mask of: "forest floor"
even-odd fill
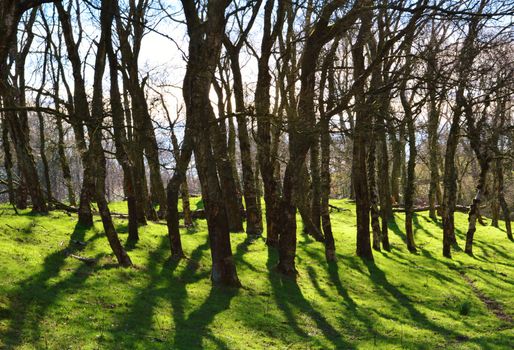
[[[297,266],[299,273],[297,280],[284,279],[273,269],[277,261],[277,252],[266,249],[264,239],[248,240],[245,234],[232,234],[232,245],[238,272],[243,288],[237,290],[212,288],[210,280],[210,255],[205,220],[199,220],[195,230],[182,230],[184,249],[189,258],[178,263],[171,262],[165,223],[151,223],[140,230],[141,241],[128,249],[136,268],[117,268],[98,217],[94,228],[87,230],[76,226],[76,216],[57,211],[45,216],[35,216],[24,210],[17,217],[8,206],[0,206],[0,349],[352,349],[513,349],[514,342],[514,243],[508,240],[503,229],[479,226],[475,236],[474,259],[458,250],[451,260],[442,257],[442,235],[440,222],[433,222],[424,211],[414,216],[415,234],[419,254],[409,254],[404,243],[403,215],[398,215],[390,226],[391,252],[374,252],[375,262],[363,261],[355,256],[355,214],[353,205],[341,199],[331,203],[350,211],[332,212],[338,262],[330,265],[325,262],[323,245],[302,234],[298,233]],[[463,247],[467,219],[464,214],[456,214],[458,244]],[[127,220],[116,220],[122,240],[126,240]],[[96,259],[96,263],[88,263],[74,258],[69,254]],[[113,212],[125,211],[125,203],[113,203]]]

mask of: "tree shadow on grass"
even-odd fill
[[[247,236],[242,242],[237,245],[235,251],[234,256],[234,260],[239,264],[243,263],[246,267],[255,272],[259,272],[259,270],[244,258],[245,254],[249,251],[249,247],[253,244],[258,242],[260,240],[264,241],[264,238],[261,236]]]
[[[176,328],[179,319],[183,319],[184,304],[187,298],[186,284],[195,282],[208,276],[208,273],[197,273],[200,266],[200,261],[208,246],[207,242],[199,246],[192,252],[191,257],[180,260],[170,259],[165,262],[165,256],[169,254],[169,242],[167,236],[163,236],[158,248],[149,253],[148,262],[144,272],[149,275],[149,282],[143,287],[138,289],[133,300],[130,302],[131,308],[127,313],[123,314],[118,327],[113,330],[115,342],[127,348],[134,348],[148,344],[147,335],[153,327],[153,314],[160,300],[170,299]],[[186,263],[180,276],[173,276],[181,263]],[[169,338],[168,334],[164,334],[164,338]],[[158,341],[165,341],[159,337]]]
[[[187,303],[188,294],[186,288],[186,284],[196,282],[207,277],[210,273],[196,273],[200,266],[199,260],[209,246],[208,241],[194,250],[183,271],[179,276],[169,278],[169,285],[170,291],[169,295],[172,308],[172,316],[175,327],[175,332],[173,344],[173,349],[203,349],[203,339],[208,338],[216,344],[216,348],[221,349],[227,349],[226,344],[209,331],[209,326],[217,315],[221,312],[228,309],[232,298],[238,294],[238,290],[230,288],[211,287],[210,293],[207,298],[200,307],[190,313],[186,319],[184,304]]]
[[[419,214],[418,216],[415,212],[413,215],[413,225],[416,230],[419,230],[423,232],[428,236],[434,238],[438,238],[436,235],[428,230],[423,226],[421,224],[419,221]],[[431,222],[433,223],[434,222],[430,220],[430,222]],[[442,234],[441,232],[441,236],[442,238]]]
[[[306,340],[312,337],[301,326],[298,321],[301,317],[297,316],[306,316],[315,323],[316,326],[327,340],[331,342],[335,348],[346,349],[355,348],[343,339],[339,331],[335,329],[319,311],[315,309],[309,301],[304,296],[295,278],[286,277],[276,272],[275,267],[277,263],[277,252],[270,248],[268,251],[268,258],[267,265],[269,272],[269,278],[272,288],[272,292],[276,303],[286,318],[289,325],[297,335]]]
[[[174,349],[182,349],[186,350],[193,349],[203,349],[203,339],[207,338],[216,344],[216,349],[227,349],[228,346],[214,334],[210,331],[209,326],[217,315],[225,310],[229,309],[232,298],[238,294],[238,289],[232,288],[212,287],[207,298],[197,310],[193,310],[186,319],[183,308],[175,302],[173,308],[173,316],[175,323]],[[187,296],[186,290],[181,290],[183,296]]]
[[[478,241],[480,242],[477,242],[480,247],[479,248],[483,251],[485,256],[488,258],[494,257],[496,261],[497,256],[504,260],[505,261],[510,261],[511,257],[502,250],[492,244],[482,241]],[[487,260],[487,261],[491,262],[495,262],[493,261]]]
[[[405,256],[392,251],[388,258],[396,263],[406,266],[408,268],[414,268],[414,267],[419,269],[425,273],[430,275],[437,279],[441,282],[454,283],[455,280],[437,271],[438,266],[432,269],[422,265],[418,265],[412,261],[407,259],[409,255]],[[440,264],[440,261],[433,257],[433,256],[428,250],[424,249],[420,249],[423,256],[432,259],[435,264]],[[444,266],[448,266],[443,263],[441,267]]]
[[[146,273],[149,277],[149,282],[142,288],[137,290],[136,296],[131,303],[132,307],[128,312],[123,314],[123,317],[119,325],[114,331],[114,337],[119,344],[123,344],[134,348],[139,341],[143,341],[146,334],[152,327],[152,318],[154,309],[156,306],[160,296],[168,291],[163,290],[162,287],[158,287],[159,283],[162,278],[159,268],[167,251],[169,246],[167,238],[163,237],[158,248],[149,253],[148,264],[141,273]],[[175,263],[174,267],[178,266]]]
[[[324,289],[322,289],[318,281],[318,276],[315,270],[312,266],[307,266],[307,272],[309,276],[311,282],[314,287],[320,296],[321,296],[327,299],[331,299],[330,298],[327,294]]]
[[[389,230],[390,230],[399,237],[400,237],[402,241],[406,242],[406,236],[402,229],[400,229],[396,220],[389,220],[388,222],[388,226]]]
[[[363,314],[359,311],[358,306],[353,299],[349,294],[347,289],[343,285],[340,278],[339,273],[339,267],[337,261],[327,263],[327,270],[329,274],[330,279],[335,286],[338,293],[343,299],[348,308],[349,312],[357,318],[360,322],[366,326],[369,335],[377,336],[378,332],[374,329],[372,320],[367,316]]]
[[[389,282],[385,274],[373,261],[363,260],[369,271],[371,280],[378,286],[395,298],[399,305],[405,309],[410,314],[412,321],[416,323],[421,328],[427,329],[438,333],[447,337],[461,338],[464,336],[452,330],[445,328],[432,322],[422,313],[416,309],[409,297]]]
[[[443,235],[442,229],[443,231],[443,225],[441,220],[434,221],[431,219],[425,217],[425,216],[414,213],[413,218],[413,224],[415,228],[421,230],[427,234],[427,235],[437,239],[442,239]],[[431,223],[436,226],[439,230],[440,236],[438,236],[431,232],[421,225],[419,221],[419,217],[424,218],[426,222]],[[464,239],[467,235],[460,229],[456,227],[454,229],[456,236],[460,238],[460,239]],[[452,247],[457,250],[460,250],[460,248],[457,244]]]
[[[20,283],[11,297],[10,310],[13,316],[8,329],[0,334],[5,340],[6,346],[14,347],[28,341],[34,343],[40,342],[42,336],[40,328],[40,323],[46,312],[59,298],[60,294],[71,289],[78,289],[94,271],[94,267],[82,263],[69,277],[54,284],[49,284],[50,280],[58,276],[69,254],[82,250],[86,232],[90,229],[77,224],[71,236],[68,246],[47,256],[44,260],[41,272],[32,275]],[[102,236],[97,233],[84,243],[92,242]]]
[[[188,298],[187,285],[195,283],[207,278],[211,272],[207,269],[202,269],[200,261],[209,247],[208,241],[196,248],[189,258],[185,258],[179,261],[171,259],[163,264],[164,257],[169,252],[169,245],[167,237],[163,237],[159,248],[150,254],[148,259],[149,263],[146,269],[150,277],[149,281],[144,287],[139,289],[131,303],[132,307],[128,313],[124,315],[119,327],[114,330],[114,336],[117,344],[129,348],[135,348],[139,346],[148,346],[150,340],[148,334],[154,326],[153,315],[160,300],[170,300],[173,324],[171,332],[164,331],[163,339],[157,338],[153,340],[173,344],[172,349],[203,349],[203,339],[209,339],[220,349],[228,348],[226,344],[211,333],[209,326],[219,313],[229,308],[231,299],[239,292],[235,289],[229,289],[212,287],[208,296],[204,302],[187,316],[186,309]],[[180,270],[179,265],[184,265]]]
[[[330,280],[335,287],[338,294],[343,300],[346,305],[349,314],[353,316],[366,327],[368,334],[366,335],[373,335],[375,338],[378,334],[373,326],[373,322],[370,317],[361,313],[356,303],[349,294],[347,288],[344,287],[339,274],[339,261],[345,260],[354,270],[363,272],[357,261],[360,258],[354,257],[343,257],[342,255],[338,255],[338,261],[328,262],[326,262],[324,257],[315,254],[307,250],[305,250],[310,257],[318,260],[321,266],[325,266]],[[329,298],[325,291],[320,288],[315,271],[311,266],[307,266],[307,271],[315,288],[320,294],[326,298]]]

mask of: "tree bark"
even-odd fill
[[[187,127],[191,128],[196,165],[201,184],[207,219],[212,261],[212,269],[211,278],[214,285],[240,286],[231,250],[228,220],[225,202],[218,178],[218,173],[215,162],[211,162],[213,158],[212,147],[212,132],[219,132],[216,126],[211,128],[210,124],[215,118],[209,95],[216,64],[220,54],[225,22],[224,12],[228,4],[228,0],[211,0],[207,6],[207,18],[204,22],[199,18],[194,0],[182,0],[183,7],[187,23],[189,38],[189,57],[183,89],[184,99],[186,103]]]
[[[310,216],[314,227],[317,232],[321,232],[321,186],[320,163],[320,134],[318,133],[310,149],[310,164],[311,187],[311,191]]]
[[[439,146],[438,142],[439,138],[438,132],[439,122],[439,110],[436,99],[436,89],[434,80],[435,78],[432,73],[427,79],[429,83],[429,101],[428,124],[429,156],[430,179],[429,196],[429,217],[433,220],[437,220],[437,215],[436,206],[440,205],[439,172],[438,160],[439,156],[438,151]],[[427,66],[432,67],[435,63],[430,61]]]
[[[118,67],[117,58],[112,43],[112,34],[110,28],[106,34],[106,39],[108,43],[106,50],[109,63],[110,81],[110,92],[111,114],[113,125],[114,140],[116,148],[116,158],[122,167],[128,208],[128,240],[134,242],[139,241],[137,206],[137,197],[135,192],[136,176],[134,165],[129,156],[128,141],[125,128],[123,108],[118,79]],[[117,3],[113,1],[112,5],[116,10]]]
[[[320,142],[321,154],[320,173],[321,221],[325,246],[325,255],[327,262],[332,262],[336,261],[336,252],[335,241],[333,235],[330,214],[330,206],[329,201],[331,190],[330,157],[331,151],[330,118],[325,116],[326,109],[330,110],[335,106],[336,90],[336,84],[334,68],[336,53],[339,43],[337,37],[324,60],[320,81],[319,105],[320,115]],[[324,101],[324,92],[326,88],[328,96],[325,110]]]
[[[85,227],[91,227],[93,224],[93,218],[90,204],[92,193],[89,191],[94,187],[92,171],[86,160],[87,147],[84,134],[84,122],[90,118],[89,107],[84,80],[82,76],[82,69],[81,60],[76,42],[73,36],[73,29],[69,12],[71,9],[66,10],[60,2],[56,2],[55,4],[62,27],[62,32],[67,51],[67,55],[72,67],[74,83],[73,101],[74,105],[72,117],[70,121],[74,130],[77,146],[83,165],[83,181],[80,193],[78,216],[78,223]]]
[[[389,104],[389,97],[384,95],[381,99],[379,112],[377,116],[377,128],[379,148],[378,172],[379,180],[379,193],[381,225],[382,230],[381,232],[382,246],[386,251],[390,251],[390,247],[388,231],[388,221],[394,218],[392,210],[391,195],[391,190],[389,178],[389,157],[387,144],[387,140],[385,120],[388,114]]]
[[[100,18],[101,32],[96,55],[94,75],[93,92],[91,115],[86,124],[90,138],[90,143],[89,148],[86,154],[86,159],[90,168],[91,168],[93,177],[88,183],[94,183],[94,197],[98,207],[105,233],[111,248],[115,255],[119,264],[124,267],[132,266],[132,262],[121,243],[113,223],[112,218],[105,195],[106,161],[104,152],[102,146],[102,125],[104,113],[103,106],[102,80],[105,69],[108,47],[112,40],[110,40],[111,27],[114,14],[113,7],[116,3],[114,0],[102,1]],[[115,98],[115,108],[120,108],[116,104],[117,100]],[[111,93],[116,91],[112,88]],[[110,82],[116,85],[115,81]]]
[[[4,153],[4,165],[6,173],[7,181],[8,196],[10,204],[16,209],[16,204],[14,186],[12,170],[13,169],[13,165],[9,135],[8,126],[6,121],[3,117],[2,122],[2,142]]]
[[[284,19],[283,8],[284,4],[280,1],[275,24],[272,26],[272,17],[275,0],[267,0],[264,9],[264,20],[263,33],[261,47],[261,55],[258,60],[258,74],[255,95],[255,111],[257,123],[257,140],[258,161],[264,189],[264,198],[266,205],[266,221],[267,231],[266,244],[271,247],[275,247],[278,245],[281,227],[280,220],[281,215],[279,190],[279,186],[274,176],[275,162],[277,161],[272,157],[271,146],[271,126],[270,103],[270,96],[271,76],[269,72],[269,61],[271,56],[271,52],[278,33],[281,30]]]
[[[453,111],[447,143],[445,157],[444,184],[443,207],[442,217],[443,225],[443,256],[451,259],[451,245],[456,243],[454,221],[454,213],[456,204],[457,190],[457,176],[455,162],[455,157],[459,136],[460,122],[466,103],[465,90],[468,83],[470,70],[477,54],[477,50],[475,42],[478,34],[480,17],[476,16],[470,20],[469,29],[460,52],[457,64],[457,69],[458,75],[456,97],[456,104]],[[485,2],[481,1],[479,12],[483,10]]]
[[[43,165],[43,171],[46,188],[46,199],[49,206],[52,201],[53,197],[52,192],[49,169],[48,160],[46,156],[46,145],[45,126],[43,114],[39,109],[41,100],[41,94],[43,89],[46,82],[47,62],[47,56],[49,48],[47,44],[45,50],[43,60],[42,84],[41,85],[40,90],[37,94],[36,99],[36,106],[38,109],[37,113],[39,125],[39,135],[40,155]]]
[[[407,128],[408,136],[409,155],[404,193],[405,201],[405,224],[406,238],[408,250],[412,253],[416,253],[416,246],[414,241],[413,224],[412,222],[413,218],[413,203],[415,188],[415,170],[417,150],[416,147],[416,140],[414,116],[411,106],[411,102],[406,95],[406,87],[407,89],[406,80],[402,84],[400,95],[402,105],[404,110]],[[409,66],[407,69],[407,75],[409,75],[411,70]],[[405,64],[411,64],[409,62]]]
[[[194,225],[192,217],[192,214],[190,206],[190,199],[189,188],[187,180],[187,179],[186,175],[185,178],[180,187],[180,189],[183,211],[184,219],[184,226],[187,227],[193,227]]]
[[[154,221],[164,217],[166,212],[166,195],[160,171],[159,150],[145,94],[145,86],[146,78],[140,80],[138,63],[142,40],[144,33],[144,25],[146,21],[147,1],[134,2],[129,2],[130,10],[126,26],[122,22],[122,18],[119,14],[119,7],[116,11],[116,27],[120,41],[121,58],[125,72],[125,87],[130,95],[132,104],[132,116],[134,123],[133,136],[136,142],[132,150],[137,153],[139,158],[137,171],[140,176],[146,176],[143,157],[143,150],[148,162],[150,186],[150,195],[148,195],[147,186],[143,180],[139,185],[139,190],[143,190],[143,194],[137,199],[147,201],[145,211],[148,218]],[[159,206],[159,210],[156,214],[153,206],[155,204]]]
[[[256,192],[256,184],[255,177],[252,166],[252,160],[250,142],[247,127],[247,123],[243,114],[246,110],[244,102],[244,96],[242,78],[239,60],[239,53],[240,47],[226,43],[230,57],[233,79],[233,83],[238,129],[239,146],[240,148],[243,183],[243,189],[246,211],[246,233],[249,235],[258,235],[262,234],[263,227],[261,217],[258,211]]]
[[[497,159],[496,162],[497,186],[497,191],[498,201],[502,210],[503,216],[505,223],[506,233],[509,240],[514,241],[514,238],[512,232],[510,216],[510,211],[507,203],[505,199],[504,190],[504,185],[503,164],[502,159]]]
[[[32,211],[35,213],[47,213],[48,209],[43,192],[41,188],[39,179],[35,163],[29,141],[28,136],[25,132],[22,122],[16,112],[11,111],[5,113],[5,118],[16,152],[19,164],[18,164],[24,178],[27,179],[31,179],[26,184],[32,203]],[[3,97],[4,105],[11,106],[15,105],[11,92],[4,90]],[[4,77],[4,84],[8,85]]]
[[[180,151],[174,134],[172,134],[175,152],[176,166],[172,177],[169,181],[167,187],[167,220],[168,234],[170,242],[171,254],[173,259],[180,259],[184,257],[179,228],[178,195],[180,189],[182,187],[184,220],[185,226],[187,227],[192,225],[191,215],[189,207],[189,199],[187,196],[187,201],[184,201],[184,190],[187,190],[186,172],[193,150],[193,142],[190,129],[186,128],[182,147]]]
[[[232,163],[230,159],[229,151],[226,140],[226,132],[224,124],[225,114],[223,106],[223,93],[221,87],[217,86],[218,97],[220,101],[218,105],[221,122],[217,121],[214,113],[208,115],[210,118],[209,122],[211,126],[212,130],[210,134],[212,146],[212,150],[218,171],[221,188],[225,202],[229,225],[230,232],[244,232],[243,226],[242,203],[234,176],[235,171]]]
[[[357,20],[361,2],[354,6],[342,17],[333,24],[337,30],[329,31],[329,21],[335,10],[342,6],[342,2],[334,1],[327,4],[322,10],[317,21],[306,40],[301,61],[300,89],[296,116],[288,120],[289,148],[289,159],[286,166],[284,175],[282,201],[282,230],[279,239],[279,260],[277,268],[283,274],[292,276],[296,274],[295,262],[296,246],[296,206],[295,199],[299,197],[299,191],[301,191],[301,170],[304,166],[307,154],[312,145],[316,140],[318,134],[315,124],[315,109],[314,105],[317,61],[324,45],[334,38],[339,33],[344,33]],[[371,25],[371,18],[368,24]]]
[[[499,226],[500,211],[500,207],[497,193],[498,185],[498,178],[494,170],[492,176],[493,177],[492,186],[492,192],[494,193],[491,200],[491,226],[498,228]]]
[[[364,84],[360,84],[355,91],[355,126],[353,136],[353,142],[352,175],[356,204],[357,224],[357,243],[356,252],[358,256],[367,259],[373,259],[370,238],[370,198],[366,165],[366,145],[369,140],[371,123],[370,116],[370,111],[366,105]],[[362,13],[360,26],[356,41],[351,50],[354,64],[354,70],[353,75],[355,80],[360,79],[363,74],[365,69],[364,48],[368,40],[370,35],[372,16],[372,10],[367,10]]]
[[[468,228],[466,236],[465,252],[472,256],[473,254],[473,242],[474,234],[476,231],[476,224],[477,220],[480,216],[479,211],[480,206],[489,168],[490,159],[479,159],[480,167],[480,173],[476,190],[476,194],[470,207],[468,218]]]
[[[368,144],[368,157],[367,161],[368,171],[368,178],[370,198],[370,204],[371,222],[373,238],[372,246],[376,251],[381,251],[381,231],[379,219],[380,219],[380,211],[378,205],[378,197],[376,179],[376,144],[377,132],[376,119],[373,114],[370,118],[371,127],[370,138]]]

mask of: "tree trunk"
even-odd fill
[[[325,6],[316,23],[307,38],[301,60],[300,90],[296,115],[288,120],[289,147],[289,158],[285,170],[283,183],[282,206],[282,229],[279,239],[279,260],[277,268],[281,273],[291,276],[296,274],[295,262],[296,244],[296,206],[295,199],[300,197],[299,192],[303,190],[300,185],[302,179],[301,170],[304,166],[307,154],[319,135],[316,125],[314,100],[315,96],[316,74],[317,61],[324,44],[333,39],[337,32],[328,33],[329,19],[336,8],[332,6]],[[341,32],[352,25],[357,19],[356,10],[358,6],[354,6],[349,12],[337,20]],[[368,24],[371,25],[371,18]]]
[[[500,207],[498,198],[497,194],[498,184],[498,178],[494,171],[492,175],[493,180],[492,189],[493,195],[491,201],[491,226],[498,228],[499,226],[500,211]]]
[[[89,119],[89,107],[82,71],[81,60],[76,42],[73,37],[73,29],[69,13],[64,8],[61,2],[56,2],[55,4],[62,27],[62,33],[67,49],[67,55],[72,67],[72,71],[74,80],[73,107],[73,113],[70,122],[74,130],[77,147],[80,154],[83,166],[83,181],[80,196],[78,214],[78,224],[85,227],[91,227],[93,224],[93,218],[90,203],[92,193],[89,191],[94,187],[93,178],[92,171],[86,159],[87,146],[85,141],[84,130],[84,122]]]
[[[371,223],[373,236],[373,241],[372,245],[374,250],[381,251],[381,231],[379,219],[380,219],[380,212],[378,206],[378,198],[376,182],[376,141],[377,133],[376,118],[372,116],[370,117],[371,129],[370,136],[368,143],[368,154],[367,165],[370,200]]]
[[[232,173],[233,178],[236,191],[236,195],[237,201],[239,205],[240,213],[244,216],[243,214],[245,210],[243,203],[242,197],[243,197],[241,189],[241,182],[239,176],[237,163],[236,150],[236,132],[233,118],[229,116],[228,120],[228,130],[227,151],[229,160],[231,165]],[[232,111],[229,112],[232,113]],[[241,219],[244,220],[244,218]]]
[[[429,104],[428,117],[428,137],[430,178],[429,197],[429,217],[433,220],[437,220],[437,215],[442,212],[437,213],[436,207],[441,205],[441,201],[439,171],[439,135],[438,131],[440,118],[440,104],[438,105],[436,69],[437,67],[437,49],[438,43],[436,42],[437,38],[435,32],[432,33],[431,42],[433,49],[427,54],[427,83]]]
[[[188,227],[192,225],[191,214],[189,206],[189,201],[186,174],[187,169],[193,150],[192,137],[190,129],[186,128],[182,145],[182,149],[179,150],[178,143],[173,132],[172,134],[176,163],[175,170],[172,177],[169,181],[167,187],[167,220],[168,234],[170,242],[171,254],[173,259],[180,259],[184,257],[179,228],[178,196],[179,190],[181,187],[183,205],[184,219],[185,226]],[[183,200],[187,193],[187,200]]]
[[[106,161],[104,152],[102,146],[102,126],[104,114],[103,106],[102,81],[105,69],[107,52],[111,42],[111,28],[113,16],[113,6],[117,3],[113,0],[103,1],[100,16],[101,31],[95,63],[94,76],[92,105],[90,118],[86,122],[90,139],[90,145],[85,157],[91,170],[92,179],[87,183],[94,183],[94,196],[109,244],[117,259],[118,263],[122,266],[127,267],[132,265],[131,260],[121,244],[117,233],[113,223],[111,214],[105,196]],[[121,104],[115,97],[114,104],[116,112],[121,114]],[[113,80],[114,85],[111,94],[117,87],[116,80]],[[113,62],[114,55],[111,55],[111,65]],[[111,73],[114,74],[115,70]]]
[[[71,173],[70,167],[67,158],[65,151],[64,138],[64,132],[63,130],[62,119],[59,117],[56,118],[56,123],[58,134],[58,148],[59,160],[68,195],[68,201],[71,207],[76,207],[76,202]],[[58,104],[56,104],[56,109],[58,109]]]
[[[320,143],[321,153],[320,176],[321,218],[325,247],[325,255],[327,262],[332,262],[336,261],[336,248],[331,225],[329,200],[331,191],[330,158],[330,146],[331,142],[330,127],[330,117],[325,116],[324,95],[324,91],[327,87],[328,98],[326,104],[326,109],[330,110],[335,106],[336,90],[336,82],[334,68],[336,53],[339,43],[338,37],[336,38],[324,60],[320,81],[319,103],[320,117],[319,128],[320,126]]]
[[[184,176],[185,178],[180,187],[181,197],[183,210],[183,214],[184,218],[183,217],[185,227],[191,227],[194,225],[193,223],[191,210],[190,205],[190,197],[188,184],[186,176]]]
[[[9,202],[16,209],[15,193],[14,188],[13,176],[12,172],[13,166],[9,135],[7,122],[4,118],[2,121],[2,142],[4,153],[4,165],[6,173],[7,181],[7,186]]]
[[[14,143],[20,169],[24,178],[31,180],[26,182],[26,185],[31,198],[32,206],[32,211],[35,213],[47,213],[48,209],[43,192],[41,188],[39,179],[35,163],[29,141],[28,136],[24,131],[21,120],[15,112],[7,112],[5,116],[11,137]],[[8,106],[14,106],[14,101],[9,92],[5,91],[3,96],[4,104]]]
[[[216,119],[214,113],[207,115],[211,117],[209,121],[212,129],[209,134],[212,139],[212,151],[218,170],[221,188],[225,202],[230,232],[244,232],[243,219],[241,211],[241,202],[235,180],[234,175],[234,171],[229,157],[227,144]]]
[[[356,252],[358,256],[367,259],[373,259],[370,238],[370,198],[366,165],[366,147],[367,143],[370,139],[371,122],[369,109],[366,105],[365,92],[364,84],[362,82],[355,90],[355,124],[353,137],[352,177],[356,203],[357,227]],[[372,15],[371,10],[365,10],[360,18],[362,22],[360,26],[356,41],[352,48],[352,56],[354,63],[354,70],[353,75],[355,80],[361,79],[365,69],[364,48],[369,38],[371,27]]]
[[[391,182],[390,180],[391,190],[391,198],[392,204],[399,204],[400,200],[400,183],[402,160],[402,152],[401,154],[402,142],[398,138],[395,131],[393,126],[389,133],[390,134],[392,155]],[[391,125],[389,128],[391,129]]]
[[[45,125],[44,120],[42,112],[38,110],[37,114],[38,118],[39,126],[39,135],[40,155],[43,165],[43,171],[46,188],[46,196],[47,202],[50,206],[53,198],[49,170],[48,160],[46,156],[46,148]],[[36,99],[36,106],[39,110],[41,99],[41,94],[43,89],[46,82],[47,60],[47,56],[49,48],[48,45],[45,49],[43,60],[42,84],[41,85],[40,90],[37,94]]]
[[[331,184],[330,169],[330,143],[329,122],[328,118],[322,119],[320,124],[321,134],[321,171],[320,175],[321,179],[321,216],[322,226],[325,243],[325,256],[328,262],[336,261],[336,252],[335,243],[333,235],[330,217],[329,200]]]
[[[240,149],[243,181],[243,189],[246,211],[246,233],[249,235],[258,235],[262,234],[263,227],[261,218],[262,216],[258,211],[256,191],[256,181],[252,166],[252,160],[250,142],[247,127],[247,123],[243,114],[245,111],[244,96],[242,78],[239,60],[239,52],[237,47],[233,46],[228,49],[230,57],[233,80],[233,85],[236,109],[237,116],[239,145]]]
[[[388,152],[385,120],[389,107],[389,98],[383,95],[380,109],[377,118],[377,127],[379,151],[378,167],[379,185],[378,187],[379,191],[381,226],[382,230],[381,232],[382,246],[386,251],[390,251],[390,247],[388,231],[388,221],[394,218],[392,211],[391,194],[391,190],[389,178],[389,156]]]
[[[258,220],[261,224],[262,226],[262,185],[260,177],[259,167],[257,159],[256,158],[254,167],[255,171],[255,181],[256,197]]]
[[[116,158],[122,167],[128,207],[128,241],[135,242],[139,240],[137,206],[137,197],[135,191],[136,176],[133,164],[129,157],[128,144],[125,127],[123,107],[119,88],[118,75],[118,67],[117,58],[111,42],[111,30],[106,34],[108,42],[107,49],[107,54],[109,63],[110,81],[110,92],[111,114],[114,132],[114,140],[116,148]],[[118,6],[114,2],[112,6]]]
[[[43,165],[43,172],[45,181],[46,189],[46,193],[47,203],[51,203],[53,198],[50,177],[49,169],[48,160],[45,153],[46,149],[45,127],[43,115],[41,112],[38,112],[39,128],[40,153],[40,154]]]
[[[498,201],[503,213],[503,218],[505,222],[506,233],[508,238],[512,241],[514,241],[514,238],[512,232],[509,207],[505,199],[504,190],[504,185],[503,164],[502,159],[497,159],[496,162],[497,186],[497,191]]]
[[[316,139],[313,143],[310,149],[310,165],[311,187],[311,191],[310,216],[314,227],[317,231],[321,233],[321,195],[320,160],[320,135],[316,134]]]
[[[439,119],[439,110],[437,106],[435,87],[430,86],[429,96],[430,100],[429,103],[428,124],[429,156],[430,179],[429,196],[429,217],[433,220],[437,220],[436,206],[441,204],[438,197],[439,188],[439,178],[438,155],[438,143],[439,137],[438,133]],[[429,84],[433,83],[429,76]],[[436,79],[433,76],[432,79]]]
[[[212,269],[211,278],[214,285],[240,286],[231,250],[229,227],[225,201],[218,177],[218,170],[213,155],[213,133],[219,133],[218,127],[210,125],[215,118],[209,95],[214,72],[220,55],[221,45],[225,24],[224,12],[229,2],[225,0],[210,1],[207,6],[208,17],[204,22],[199,18],[194,1],[182,0],[183,7],[188,27],[189,41],[189,58],[183,88],[184,99],[186,103],[187,127],[191,128],[196,165],[201,185],[207,220],[212,261]]]
[[[467,34],[461,50],[459,54],[457,71],[458,75],[456,97],[456,104],[453,111],[447,143],[445,158],[443,207],[443,256],[451,259],[451,245],[456,243],[454,223],[454,213],[456,204],[457,190],[457,176],[455,162],[455,156],[458,143],[461,117],[467,104],[465,93],[469,78],[469,73],[477,53],[475,42],[478,32],[480,16],[471,18]],[[486,5],[482,1],[479,12]]]
[[[145,18],[147,9],[143,2],[138,2],[136,9],[134,2],[130,2],[130,11],[127,19],[129,23],[125,26],[119,13],[119,9],[116,9],[116,27],[120,43],[121,58],[125,72],[124,87],[128,90],[132,104],[132,116],[135,126],[133,133],[136,143],[133,147],[133,152],[137,153],[139,158],[137,171],[139,176],[146,176],[143,157],[143,150],[148,162],[150,187],[150,195],[148,195],[148,189],[144,181],[137,183],[139,191],[143,190],[138,199],[144,203],[146,215],[150,220],[155,221],[165,216],[166,210],[166,195],[160,171],[159,150],[145,94],[145,87],[146,77],[141,81],[139,75],[139,67],[138,62],[144,30],[144,23],[148,20]],[[158,214],[154,209],[154,203],[159,206]],[[142,224],[143,219],[139,213]]]
[[[407,127],[408,137],[409,155],[404,193],[405,201],[405,227],[407,244],[408,250],[412,253],[416,252],[412,222],[413,218],[413,203],[415,188],[415,170],[417,150],[416,147],[416,139],[414,118],[410,103],[412,102],[407,99],[406,92],[406,82],[403,82],[400,94],[405,116]]]
[[[473,254],[473,242],[474,234],[476,231],[476,222],[480,215],[479,210],[482,199],[482,195],[485,188],[486,181],[489,168],[489,159],[480,159],[480,173],[476,190],[476,194],[470,206],[468,217],[468,228],[466,236],[465,252],[472,256]]]
[[[305,163],[299,171],[299,187],[301,190],[296,192],[296,196],[294,199],[295,206],[297,207],[302,219],[303,228],[303,232],[313,237],[316,241],[323,242],[324,240],[322,232],[320,227],[317,227],[314,219],[312,216],[312,201],[310,198],[308,189],[312,188],[311,181],[309,181],[309,176],[306,164]]]
[[[460,118],[460,114],[454,113],[450,127],[450,131],[448,135],[445,158],[444,187],[442,220],[443,222],[443,256],[451,259],[451,245],[455,243],[454,222],[454,214],[456,203],[457,181],[457,177],[455,165],[455,155],[458,142],[458,137]]]
[[[279,187],[274,175],[275,164],[276,160],[272,158],[271,145],[271,131],[270,98],[271,76],[269,72],[269,62],[272,50],[277,34],[281,28],[284,20],[283,11],[283,3],[279,2],[279,9],[277,13],[277,18],[274,26],[272,26],[272,17],[274,6],[274,0],[267,0],[264,9],[264,16],[263,37],[261,45],[261,55],[258,61],[258,74],[255,95],[255,111],[257,123],[257,141],[258,161],[264,189],[264,198],[266,205],[266,219],[267,231],[266,244],[271,247],[275,247],[278,245],[281,227],[280,220],[281,215]]]

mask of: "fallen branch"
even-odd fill
[[[53,205],[55,209],[67,211],[67,212],[78,213],[78,208],[67,205],[54,199],[52,199],[51,202]]]
[[[84,262],[88,264],[94,264],[96,263],[96,259],[92,258],[83,257],[78,255],[73,254],[69,254],[68,256],[73,258]]]
[[[50,202],[53,204],[55,209],[73,213],[78,213],[78,208],[67,205],[54,199]],[[201,209],[202,210],[197,210],[191,211],[191,215],[192,219],[205,219],[206,217],[205,210]],[[116,218],[127,219],[129,218],[128,214],[113,212],[111,212],[111,215]],[[182,218],[184,217],[184,213],[179,211],[179,217]],[[337,208],[342,211],[349,209]],[[98,211],[93,211],[93,214],[98,214]]]
[[[350,210],[346,208],[342,208],[329,204],[329,207],[332,209],[336,210],[338,212],[346,211],[350,211]]]
[[[191,215],[192,219],[205,219],[206,217],[205,211],[203,210],[193,210],[195,211],[191,211]],[[111,212],[111,215],[114,217],[123,219],[127,219],[129,218],[128,214],[119,213],[115,212]],[[184,213],[183,212],[179,212],[179,218],[183,218],[184,217]]]
[[[455,211],[464,213],[468,213],[469,212],[469,208],[468,206],[460,205],[456,205]],[[429,211],[430,207],[431,206],[421,206],[419,207],[415,207],[413,208],[413,212]],[[392,211],[395,212],[405,212],[405,207],[394,206],[393,207]],[[438,205],[434,208],[439,209],[440,209],[440,205]]]

